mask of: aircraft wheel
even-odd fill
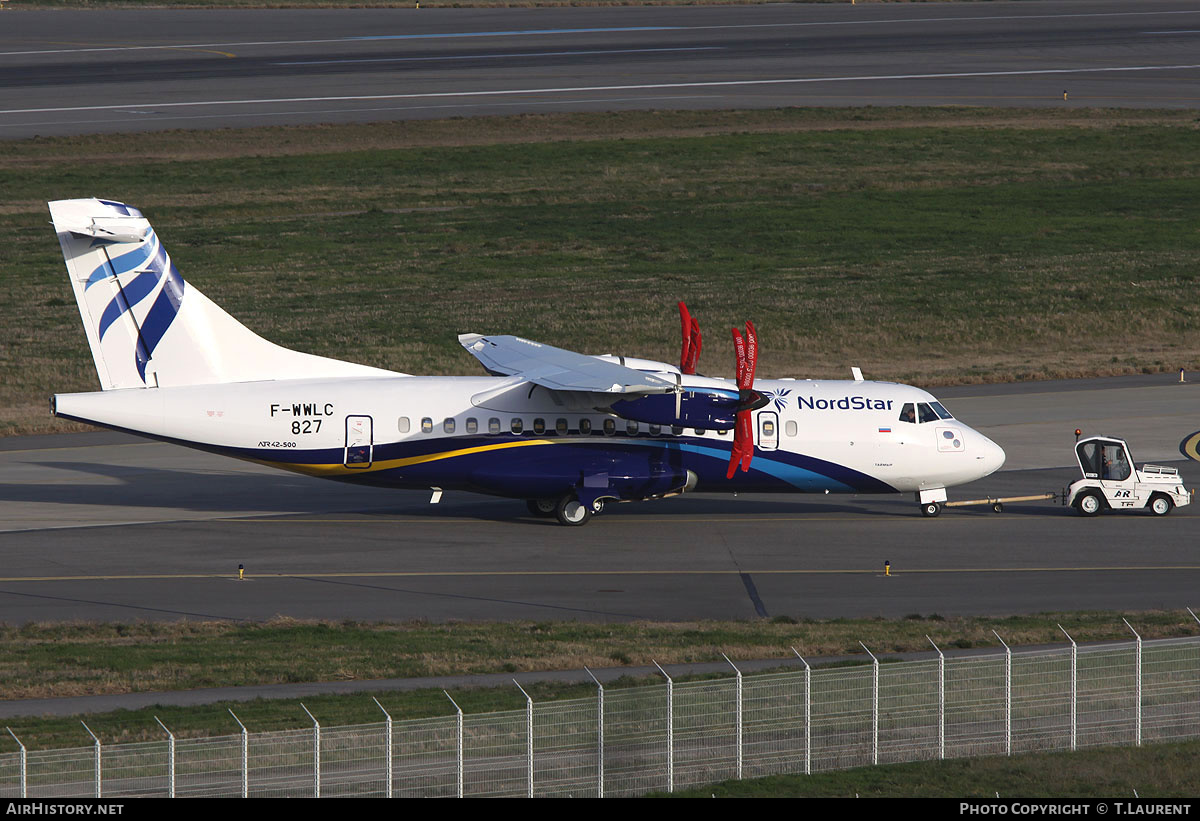
[[[930,502],[921,505],[921,512],[924,517],[931,518],[939,515],[941,511],[941,505],[936,502]]]
[[[560,524],[568,526],[581,526],[587,523],[592,515],[591,509],[579,502],[575,495],[569,494],[563,497],[556,506],[555,515]]]
[[[1170,513],[1173,507],[1172,501],[1167,497],[1159,495],[1152,498],[1149,505],[1151,512],[1156,516],[1164,516]]]
[[[993,504],[992,508],[995,513],[1002,513],[1004,508],[1002,503],[998,502]]]
[[[1103,508],[1103,504],[1099,495],[1094,491],[1087,491],[1077,499],[1075,505],[1078,511],[1081,515],[1089,517],[1097,515]]]
[[[526,503],[527,508],[531,515],[538,517],[548,518],[554,516],[556,512],[556,502],[552,499],[528,499]]]

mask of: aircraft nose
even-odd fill
[[[980,478],[991,474],[1000,469],[1006,461],[1006,454],[1000,446],[981,434],[976,434],[982,441],[982,447],[977,449],[978,464],[980,471]]]

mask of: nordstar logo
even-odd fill
[[[822,410],[892,410],[893,400],[884,400],[861,396],[844,396],[840,398],[818,398],[811,396],[806,397],[797,395],[797,409]]]
[[[139,247],[99,266],[90,276],[86,288],[104,280],[115,280],[117,287],[116,292],[104,309],[98,323],[97,332],[102,342],[110,328],[123,316],[157,292],[155,299],[140,324],[135,342],[135,366],[141,379],[145,381],[146,368],[155,349],[176,317],[184,293],[184,281],[153,231],[149,231]],[[130,274],[129,282],[122,282],[121,276]]]
[[[777,410],[782,411],[787,407],[788,400],[791,390],[787,389],[778,389],[780,390],[764,392],[764,395],[773,403]]]

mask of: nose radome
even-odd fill
[[[976,436],[983,441],[982,455],[980,459],[981,467],[983,471],[980,476],[986,476],[1000,469],[1004,464],[1006,459],[1006,455],[1004,451],[1000,446],[981,434],[976,433]]]

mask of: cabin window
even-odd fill
[[[762,420],[761,431],[761,436],[765,438],[775,437],[776,433],[775,422],[769,419],[765,418]]]
[[[612,419],[604,419],[602,425],[604,434],[610,436],[615,434],[616,428],[616,422]]]
[[[560,435],[566,435],[569,431],[568,421],[564,418],[557,418],[555,425],[556,432]]]
[[[693,433],[697,436],[703,436],[706,434],[706,430],[701,428],[695,428]]]
[[[431,418],[426,417],[421,419],[421,429],[422,433],[432,433],[433,427],[433,423]]]
[[[489,434],[499,434],[501,430],[501,423],[499,418],[493,418],[488,419],[488,430]]]
[[[798,427],[796,421],[792,420],[785,421],[785,434],[789,437],[796,437],[798,434]]]
[[[934,422],[938,421],[938,416],[927,403],[919,403],[917,407],[920,423]]]
[[[627,433],[630,435],[636,435],[639,431],[639,423],[635,421],[628,421],[626,427]]]
[[[535,418],[533,422],[533,430],[536,435],[541,435],[545,433],[546,429],[545,419],[540,418]]]
[[[590,420],[591,419],[583,418],[579,420],[579,432],[582,434],[590,434],[592,429],[592,424]]]
[[[410,421],[408,417],[404,416],[398,418],[397,426],[399,433],[404,434],[408,433],[410,430]]]
[[[474,434],[478,432],[478,420],[470,416],[466,421],[466,432],[469,434]]]
[[[510,427],[512,433],[518,435],[522,433],[523,429],[523,419],[516,417],[511,420]]]
[[[649,425],[649,435],[655,436],[659,436],[661,433],[661,425],[653,424]]]
[[[456,424],[454,418],[445,418],[443,424],[443,429],[445,433],[455,433]]]
[[[915,407],[914,403],[905,403],[902,408],[899,417],[900,422],[916,423]]]
[[[672,426],[671,429],[672,434],[678,436],[682,435],[684,432],[684,428],[681,426]]]

